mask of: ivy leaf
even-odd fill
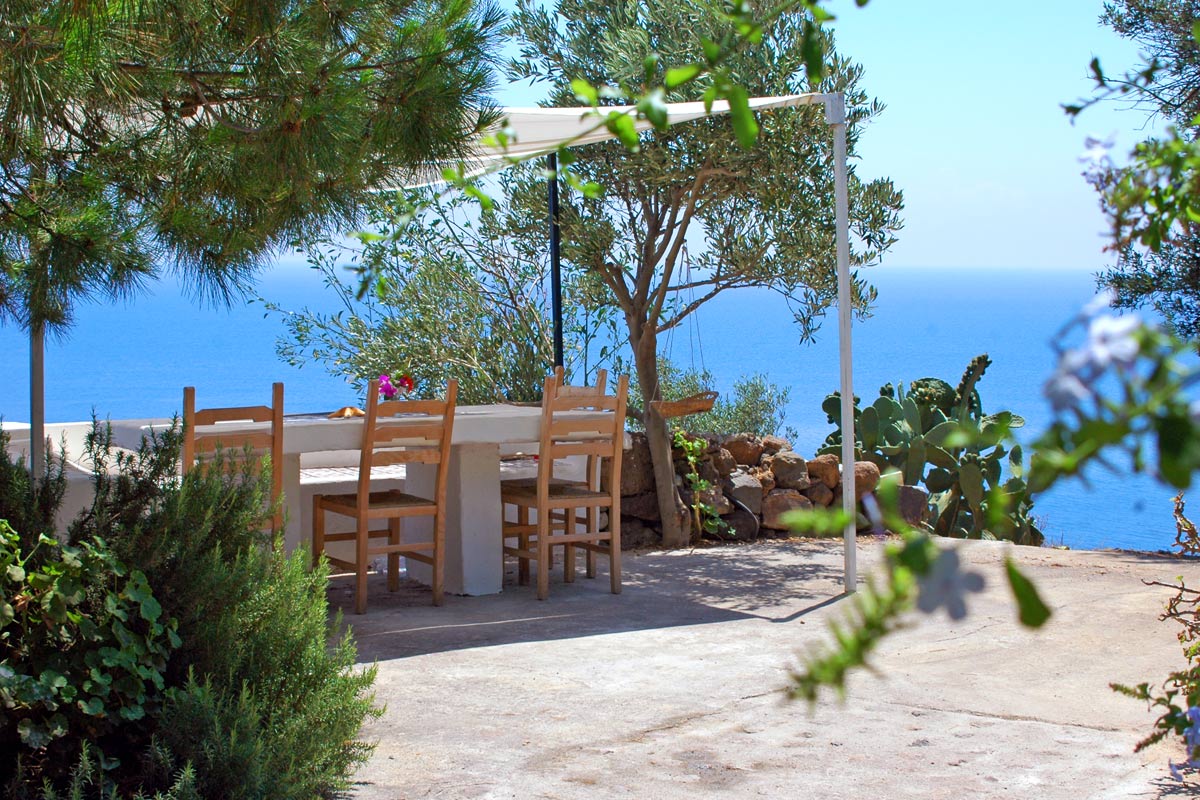
[[[1018,605],[1020,622],[1027,627],[1036,628],[1040,627],[1051,617],[1051,612],[1040,597],[1034,585],[1018,568],[1011,558],[1006,558],[1005,565],[1007,577]]]

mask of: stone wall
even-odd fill
[[[828,454],[807,458],[795,451],[787,440],[776,436],[758,437],[748,433],[726,436],[698,435],[691,438],[705,440],[704,454],[697,465],[698,475],[713,485],[702,499],[714,508],[728,527],[724,534],[709,537],[722,540],[749,540],[761,537],[786,537],[790,532],[782,520],[788,511],[818,507],[840,507],[842,500],[840,457]],[[661,541],[659,513],[648,444],[644,434],[633,433],[632,448],[624,453],[621,481],[622,505],[622,540],[625,547],[654,546]],[[855,487],[856,501],[873,491],[880,481],[880,471],[874,463],[858,462],[855,466]],[[675,449],[676,484],[686,505],[693,501],[686,476],[691,470],[683,452]],[[924,512],[924,491],[905,486],[906,516],[920,517]]]

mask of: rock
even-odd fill
[[[776,487],[775,479],[773,473],[768,469],[759,468],[758,470],[754,470],[749,473],[752,477],[756,478],[760,483],[762,487],[762,494],[764,497],[772,490]]]
[[[631,517],[650,522],[659,522],[661,518],[659,513],[657,492],[652,491],[621,498],[621,504],[622,518]]]
[[[814,506],[823,507],[827,507],[831,505],[834,498],[834,491],[822,482],[818,482],[801,493],[813,502]]]
[[[647,439],[644,433],[636,432],[631,434],[631,448],[623,453],[621,468],[621,492],[623,496],[640,494],[654,491],[655,487],[653,468]],[[608,464],[607,459],[604,464]]]
[[[761,513],[763,494],[762,482],[752,474],[738,471],[730,475],[725,484],[725,490],[728,495],[744,505],[751,512],[756,515]]]
[[[809,510],[813,508],[812,502],[795,489],[774,489],[763,500],[762,527],[777,530],[788,530],[789,526],[781,519],[786,513],[795,510]]]
[[[774,454],[783,451],[791,451],[792,447],[789,442],[781,437],[773,436],[767,436],[762,438],[763,454]]]
[[[755,435],[746,433],[741,433],[725,437],[722,444],[735,460],[737,464],[753,467],[758,465],[763,452],[763,444]]]
[[[871,461],[856,461],[854,465],[855,495],[856,502],[876,488],[881,478],[879,467]]]
[[[910,525],[918,525],[923,521],[927,512],[929,495],[925,490],[914,486],[900,485],[898,489],[898,499],[899,511],[904,520]]]
[[[639,519],[622,515],[621,532],[621,545],[623,550],[659,546],[662,541],[659,532],[654,528],[646,525]]]
[[[772,458],[770,466],[777,488],[801,490],[809,488],[812,484],[809,479],[806,460],[800,455],[792,451],[783,451],[778,453]]]
[[[718,474],[721,478],[727,477],[737,469],[738,463],[729,451],[723,447],[719,447],[712,456],[712,463]]]
[[[837,487],[841,480],[840,465],[840,458],[834,454],[823,454],[807,462],[807,467],[810,479],[815,482],[819,481],[831,490]]]
[[[715,513],[719,516],[733,512],[734,506],[724,494],[721,488],[715,486],[700,492],[700,501],[712,507]],[[693,502],[693,493],[685,488],[681,493],[681,497],[690,514]]]
[[[758,538],[760,529],[758,516],[738,507],[730,514],[722,517],[723,522],[728,526],[724,534],[727,540],[742,541],[750,541]]]

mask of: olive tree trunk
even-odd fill
[[[672,453],[672,438],[667,421],[655,410],[652,400],[660,399],[656,333],[650,325],[631,335],[635,366],[644,404],[642,417],[652,462],[664,547],[686,547],[690,542],[690,524],[686,509],[678,493]]]

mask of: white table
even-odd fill
[[[500,534],[500,444],[534,443],[539,440],[541,408],[509,405],[459,406],[455,413],[446,497],[447,507],[444,587],[448,593],[471,595],[491,594],[502,590],[502,542]],[[285,418],[283,480],[287,511],[286,542],[290,549],[306,541],[311,529],[304,529],[312,508],[303,509],[300,484],[300,454],[361,449],[363,418],[331,419],[318,415],[293,415]],[[433,496],[435,469],[432,465],[408,464],[406,490],[415,494]],[[406,519],[404,537],[416,541],[428,541],[432,521],[427,518]],[[408,569],[414,578],[428,582],[428,566],[410,560]],[[232,427],[251,429],[253,424],[226,423]],[[403,425],[403,418],[387,423]]]

